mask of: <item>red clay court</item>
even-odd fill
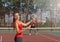
[[[30,30],[28,30],[25,32],[24,33],[23,42],[60,42],[60,29],[53,30],[51,29],[40,29],[39,31],[38,29],[38,34],[34,34],[32,31],[32,35],[27,34],[30,33],[28,31]],[[15,32],[15,30],[11,30],[7,29],[5,30],[0,30],[0,42],[14,42]]]
[[[39,34],[37,35],[24,35],[23,42],[60,42],[60,36],[58,36],[51,34]],[[0,35],[2,35],[2,39],[3,37],[2,42],[14,42],[14,34],[1,34]]]

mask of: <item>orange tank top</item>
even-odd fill
[[[16,37],[21,37],[22,38],[23,37],[23,33],[16,33]],[[22,30],[22,24],[18,24],[19,31],[20,30]]]

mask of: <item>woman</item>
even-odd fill
[[[23,35],[22,31],[23,32],[29,28],[23,29],[22,30],[22,26],[27,26],[36,19],[33,19],[30,21],[26,23],[21,22],[19,19],[19,13],[17,11],[14,15],[14,25],[16,29],[16,33],[17,31],[15,38],[15,42],[22,42]]]

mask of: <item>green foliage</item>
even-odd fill
[[[20,7],[20,0],[19,1],[15,0],[11,0],[11,2],[13,5],[18,7],[19,5]]]
[[[0,1],[0,8],[1,10],[3,6],[1,0]]]

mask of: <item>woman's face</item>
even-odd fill
[[[19,20],[19,13],[15,13],[14,17],[15,16],[14,18],[17,20]]]

